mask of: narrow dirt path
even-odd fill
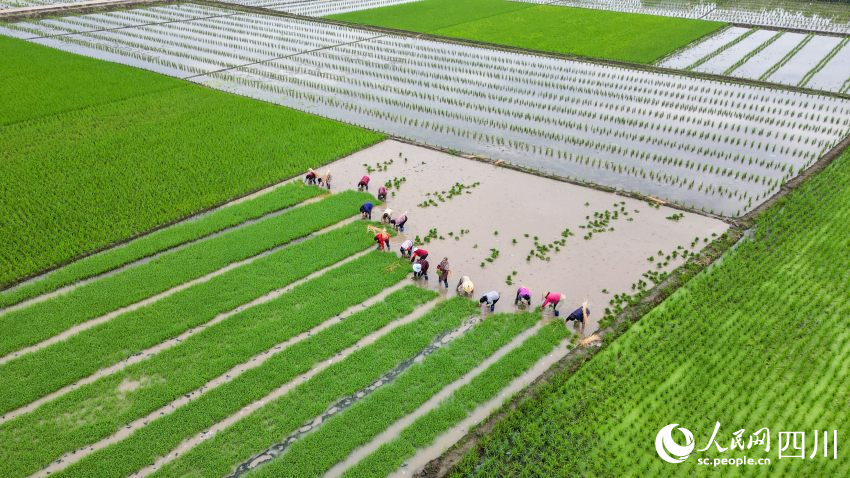
[[[147,359],[165,350],[175,346],[207,328],[215,325],[247,309],[273,300],[301,285],[327,272],[364,256],[372,250],[371,246],[366,249],[330,266],[313,273],[284,287],[271,292],[227,312],[218,315],[206,323],[187,330],[181,334],[135,354],[127,359],[111,366],[100,370],[87,377],[44,396],[29,404],[0,416],[0,424],[4,423],[26,413],[31,412],[43,404],[67,394],[81,387],[94,382],[101,378],[115,373],[129,366]]]
[[[410,314],[385,326],[361,339],[354,345],[340,352],[331,358],[320,363],[307,372],[282,385],[266,396],[242,408],[236,413],[210,427],[205,431],[183,441],[172,451],[159,458],[151,465],[130,476],[137,477],[145,477],[184,454],[201,443],[211,438],[217,433],[229,427],[247,415],[252,413],[268,403],[286,394],[334,364],[344,360],[353,353],[375,342],[399,327],[417,320],[429,312],[440,299],[435,299],[418,307]]]
[[[304,332],[294,336],[254,356],[194,390],[182,395],[168,404],[124,426],[114,434],[88,446],[67,453],[37,473],[32,477],[44,477],[62,470],[78,462],[87,456],[97,451],[124,440],[138,430],[160,417],[172,412],[218,387],[234,380],[246,372],[260,366],[273,356],[306,339],[343,321],[363,309],[385,300],[387,296],[409,285],[408,281],[402,281],[397,284],[384,290],[378,294],[361,303],[347,309],[336,316]]]

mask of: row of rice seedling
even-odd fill
[[[350,217],[360,204],[373,196],[363,193],[350,191],[330,196],[323,200],[271,217],[159,256],[150,261],[81,286],[67,293],[0,315],[0,326],[5,332],[0,340],[0,352],[6,355],[49,338],[71,327],[154,296],[233,264],[285,245]]]
[[[374,343],[354,353],[342,361],[334,364],[304,383],[278,398],[264,403],[262,407],[212,436],[155,471],[151,476],[183,476],[188,473],[203,476],[223,476],[228,474],[235,466],[311,422],[318,416],[328,411],[344,397],[356,396],[360,392],[364,393],[382,378],[386,379],[413,366],[415,357],[438,352],[448,346],[443,342],[470,317],[477,313],[477,303],[461,298],[453,298],[438,305],[418,320],[397,328]],[[467,342],[465,349],[476,344]]]
[[[248,476],[283,477],[323,476],[333,465],[346,458],[354,449],[367,443],[375,436],[400,419],[422,407],[426,401],[454,382],[470,373],[487,359],[510,345],[513,339],[521,339],[520,335],[540,321],[540,314],[500,314],[489,317],[464,335],[409,369],[388,384],[382,386],[341,413],[334,414],[315,431],[296,440],[279,456],[257,467]],[[562,337],[567,334],[561,323],[557,323]],[[551,351],[554,344],[550,343],[546,352]]]
[[[438,436],[457,423],[469,416],[475,409],[494,397],[556,345],[567,334],[566,330],[558,320],[543,327],[539,332],[502,358],[455,392],[435,408],[420,417],[403,430],[395,439],[383,444],[352,467],[344,471],[343,476],[347,478],[385,476],[401,468],[405,460],[415,455],[417,451],[431,445]]]
[[[0,434],[4,443],[19,443],[19,447],[3,447],[3,476],[27,476],[68,452],[72,452],[117,432],[129,423],[152,412],[256,356],[358,304],[404,278],[408,272],[393,255],[370,253],[303,284],[269,302],[242,311],[204,330],[172,348],[48,403],[32,412],[0,425]],[[306,360],[283,366],[280,356],[259,367],[245,379],[256,386],[256,374],[297,372],[314,363]],[[424,292],[400,294],[410,305],[399,305],[396,299],[386,299],[400,312],[432,298],[431,293]],[[334,248],[351,253],[341,237],[333,237],[338,240],[332,245],[323,244],[325,253],[335,257]],[[98,403],[96,414],[85,412],[89,403]],[[223,385],[231,389],[245,386],[245,381]],[[328,290],[346,290],[344,294],[327,297]],[[233,403],[227,403],[234,414],[240,408]],[[322,348],[306,356],[323,356]],[[67,416],[75,416],[74,423],[68,424]],[[333,340],[345,340],[334,333]],[[274,381],[261,387],[273,387]]]
[[[845,38],[821,35],[809,35],[769,30],[751,29],[742,34],[742,28],[732,28],[726,31],[711,37],[659,62],[659,66],[693,69],[699,71],[767,81],[839,92],[845,81],[850,80],[850,71],[845,67],[850,59],[850,49]]]
[[[803,3],[792,0],[788,1],[762,0],[724,0],[689,2],[670,0],[655,0],[651,2],[640,0],[515,0],[524,2],[619,11],[625,12],[699,19],[772,27],[835,33],[850,34],[850,21],[846,12],[846,7],[840,2],[813,2]]]
[[[225,0],[226,3],[233,3],[243,5],[266,8],[272,10],[285,12],[299,15],[317,17],[389,6],[420,1],[419,0],[297,0]]]
[[[654,195],[706,211],[731,215],[748,211],[836,143],[848,131],[846,101],[592,64],[528,56],[391,36],[381,37],[286,57],[194,79],[199,82],[378,129],[423,142],[501,158],[557,174]],[[188,66],[213,61],[197,46],[219,41],[214,33],[227,27],[207,27],[191,32],[180,49],[160,62],[159,53],[133,52],[134,56],[148,58],[140,66],[175,66],[191,76],[209,67],[179,66],[184,55]],[[125,47],[113,47],[82,35],[51,40],[60,48],[69,41],[82,45],[98,44],[112,53],[124,55]],[[112,32],[110,41],[142,48],[131,28]],[[156,35],[177,38],[186,28],[183,22],[159,26]],[[298,27],[323,32],[339,28],[301,22]],[[266,19],[282,28],[295,20],[280,18]],[[239,23],[238,17],[223,17],[214,21]],[[749,165],[771,163],[768,172]],[[236,58],[219,62],[232,65]],[[163,43],[157,49],[171,51]]]
[[[672,422],[693,432],[696,448],[689,458],[676,466],[676,473],[700,474],[699,458],[771,458],[770,472],[791,476],[847,475],[849,462],[833,455],[832,429],[841,437],[850,432],[847,408],[835,406],[850,399],[850,372],[845,365],[850,353],[846,337],[850,307],[847,295],[848,240],[847,203],[850,193],[850,152],[844,155],[758,218],[750,236],[740,242],[719,263],[694,278],[571,376],[563,375],[498,425],[458,467],[456,476],[607,475],[626,469],[642,476],[669,475],[672,468],[657,457],[652,445],[659,429]],[[744,439],[763,427],[769,428],[771,445],[768,453],[763,445],[720,452],[713,445],[705,452],[717,422],[722,425],[715,441],[726,450],[737,430],[745,429]],[[806,432],[805,459],[777,459],[779,432]],[[812,432],[830,430],[829,455],[823,457],[823,442],[813,449]],[[717,304],[735,304],[730,309]]]
[[[127,438],[89,455],[56,474],[63,477],[81,476],[126,476],[145,467],[178,446],[181,442],[207,429],[253,402],[261,399],[283,384],[290,382],[322,362],[351,347],[368,335],[391,324],[398,319],[412,313],[414,308],[432,299],[436,294],[414,286],[407,286],[369,307],[345,317],[340,323],[313,335],[280,351],[275,350],[274,355],[259,366],[243,373],[231,381],[209,391],[174,411],[153,420]]]
[[[263,257],[247,266],[234,269],[203,283],[193,286],[152,304],[122,315],[119,320],[111,320],[41,349],[0,365],[0,377],[7,386],[0,392],[0,411],[8,412],[88,376],[102,368],[120,362],[185,331],[206,323],[227,312],[342,260],[372,245],[371,237],[364,232],[361,224],[350,224]]]
[[[196,219],[191,219],[143,236],[128,243],[82,259],[15,287],[0,291],[0,307],[6,307],[80,281],[92,278],[140,260],[202,239],[267,215],[281,212],[302,202],[316,197],[322,194],[323,190],[298,183],[289,183],[252,199],[215,210]]]

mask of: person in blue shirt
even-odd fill
[[[565,319],[565,327],[569,321],[573,321],[575,325],[580,326],[582,333],[587,319],[590,315],[590,311],[587,306],[588,302],[584,301],[581,306],[569,314]]]
[[[373,208],[373,204],[370,202],[366,202],[360,207],[360,211],[363,219],[367,219],[371,220],[371,213]]]

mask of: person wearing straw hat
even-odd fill
[[[309,168],[307,173],[305,177],[305,183],[308,184],[315,185],[317,181],[317,175],[315,171],[311,168]]]
[[[385,250],[389,250],[390,244],[390,237],[385,228],[376,234],[374,239],[378,244],[378,250],[384,251]]]
[[[460,294],[468,296],[472,296],[474,289],[474,285],[469,276],[462,276],[459,281],[456,288],[456,292]]]
[[[324,185],[329,191],[331,188],[331,173],[330,169],[327,169],[324,175],[318,178],[317,180],[318,184],[320,187]]]
[[[384,224],[384,223],[389,224],[391,221],[392,209],[390,208],[386,208],[383,213],[381,217],[381,223]]]

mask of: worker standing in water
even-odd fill
[[[374,239],[378,244],[378,250],[384,251],[385,249],[389,251],[390,243],[390,237],[385,229],[376,234]]]
[[[498,301],[499,301],[500,297],[499,293],[494,290],[487,293],[479,299],[479,303],[484,304],[489,307],[490,312],[494,312],[495,306]]]
[[[383,186],[380,186],[378,190],[377,199],[381,201],[385,201],[387,197],[387,191],[386,187],[382,185]]]
[[[395,228],[398,231],[404,232],[405,223],[407,222],[407,212],[403,212],[402,215],[395,219],[392,219],[390,222]]]
[[[360,207],[360,211],[363,219],[367,219],[371,220],[372,216],[371,215],[373,207],[372,203],[367,201]]]
[[[404,241],[401,245],[400,249],[401,257],[406,258],[411,257],[412,253],[413,245],[413,241],[409,239]]]
[[[311,168],[309,168],[307,173],[305,177],[305,183],[308,184],[315,185],[317,181],[317,175],[315,171]]]
[[[437,267],[438,279],[438,285],[443,284],[448,290],[448,283],[447,279],[450,272],[450,268],[449,263],[446,256],[440,263],[439,263]]]
[[[531,291],[524,286],[522,286],[518,289],[515,300],[515,305],[530,306],[531,300]]]
[[[469,276],[462,276],[459,281],[456,288],[456,292],[460,294],[468,296],[472,296],[474,289],[474,285]]]
[[[359,191],[368,191],[368,185],[370,181],[370,179],[368,175],[364,175],[359,182],[357,186]]]
[[[562,294],[555,292],[548,292],[543,296],[544,300],[541,307],[544,311],[549,304],[553,310],[556,317],[559,316],[559,311],[558,313],[557,308],[562,298]]]
[[[414,277],[419,278],[423,278],[427,281],[429,280],[428,276],[428,272],[430,264],[429,265],[428,261],[424,259],[414,264]],[[418,264],[419,268],[418,276],[417,277],[416,268]]]
[[[590,311],[588,307],[588,302],[589,301],[585,300],[580,307],[568,315],[565,319],[565,327],[569,321],[574,321],[574,324],[580,327],[580,330],[583,335],[584,327],[588,317],[590,316]]]
[[[331,172],[329,168],[322,177],[317,178],[318,185],[321,187],[323,186],[327,188],[329,191],[331,188]]]
[[[411,258],[411,262],[421,261],[427,259],[428,255],[428,251],[421,248],[414,247],[412,251]]]

